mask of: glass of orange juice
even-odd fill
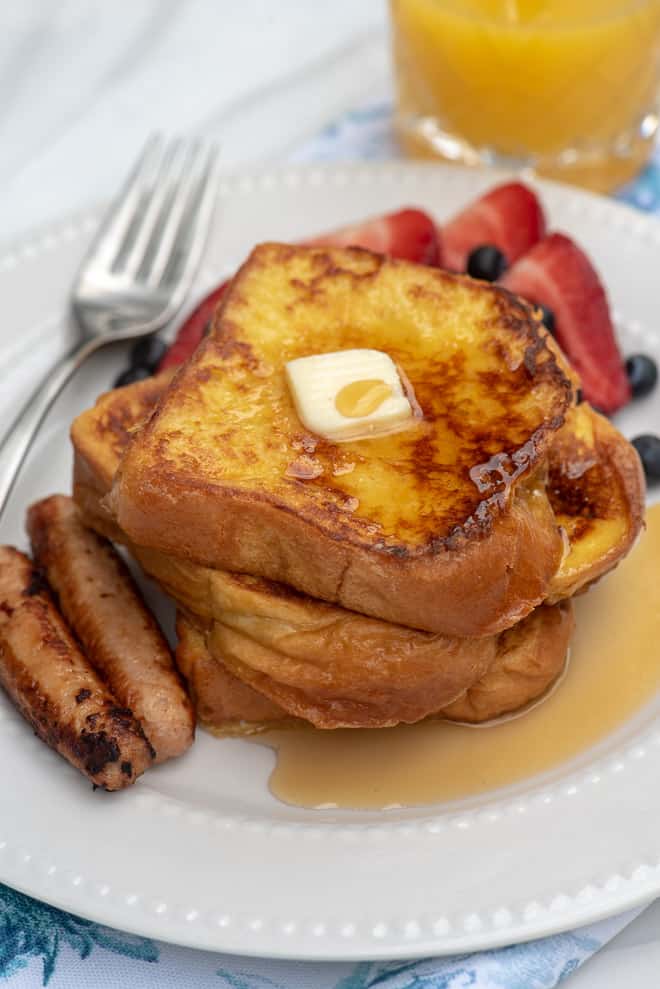
[[[414,155],[435,155],[469,164],[486,163],[521,168],[606,191],[631,178],[648,158],[657,131],[660,84],[660,0],[391,0],[395,71],[397,87],[396,131],[405,148]]]

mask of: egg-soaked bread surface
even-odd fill
[[[641,530],[644,518],[645,484],[642,466],[637,452],[608,419],[598,413],[585,402],[569,410],[565,424],[555,437],[547,458],[548,470],[546,490],[557,521],[567,536],[567,551],[549,589],[548,601],[557,601],[575,594],[611,570],[631,549]]]
[[[110,505],[119,526],[133,542],[215,566],[281,580],[314,596],[393,621],[447,634],[482,635],[508,627],[540,603],[562,556],[561,538],[536,473],[574,398],[569,370],[530,307],[500,289],[434,269],[393,261],[356,249],[317,249],[268,244],[256,248],[233,282],[207,339],[170,385],[150,422],[134,437],[116,479]],[[305,355],[363,347],[389,353],[410,383],[423,415],[408,429],[391,436],[337,444],[307,432],[298,419],[284,374],[285,362]]]

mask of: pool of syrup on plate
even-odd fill
[[[479,728],[434,721],[388,729],[319,731],[311,729],[270,731],[253,740],[275,748],[277,760],[269,785],[274,795],[287,803],[306,807],[379,808],[395,805],[416,805],[463,798],[513,783],[555,767],[602,739],[653,698],[660,688],[660,504],[647,511],[647,530],[622,564],[587,593],[574,598],[576,625],[568,667],[561,683],[544,701],[520,717]]]

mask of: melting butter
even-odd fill
[[[562,683],[544,702],[521,717],[481,729],[431,721],[389,729],[320,731],[312,729],[282,730],[258,736],[253,741],[274,747],[278,758],[269,784],[274,795],[288,803],[308,807],[381,808],[392,805],[416,805],[467,797],[513,783],[548,770],[578,754],[613,731],[660,691],[660,504],[647,512],[647,529],[630,555],[617,569],[587,593],[575,598],[576,626],[568,669]]]
[[[335,406],[338,412],[345,417],[356,418],[367,416],[376,411],[386,399],[392,395],[392,387],[383,380],[373,379],[366,379],[352,382],[344,386],[337,394],[335,400]]]

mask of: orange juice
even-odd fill
[[[397,128],[407,147],[414,152],[436,153],[467,162],[490,161],[535,167],[538,171],[608,189],[632,175],[647,157],[658,125],[657,103],[660,68],[660,0],[391,0],[395,62],[398,90]]]

